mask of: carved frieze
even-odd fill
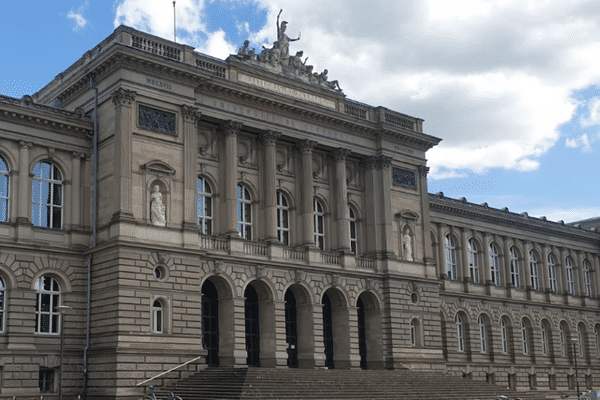
[[[416,177],[414,172],[412,171],[399,168],[393,168],[392,177],[393,185],[412,189],[416,189]]]
[[[139,105],[139,111],[138,122],[139,126],[145,128],[170,134],[176,134],[176,127],[175,122],[177,114],[149,107],[143,105]]]

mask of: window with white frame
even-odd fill
[[[457,272],[456,251],[456,247],[454,239],[450,235],[446,235],[444,239],[445,258],[446,264],[446,273],[449,279],[456,280],[457,278]]]
[[[8,164],[4,158],[0,155],[0,222],[8,222],[9,218],[9,209],[10,187],[10,178],[9,176],[10,172]]]
[[[282,191],[277,191],[277,228],[278,240],[285,245],[289,245],[290,243],[289,232],[290,234],[289,215],[289,203],[286,197]]]
[[[5,311],[5,294],[6,288],[4,280],[0,276],[0,333],[4,333],[5,318],[6,320]]]
[[[319,200],[314,199],[314,238],[316,246],[320,249],[324,251],[325,249],[325,237],[324,214],[324,210],[323,206]]]
[[[577,325],[577,347],[578,355],[583,358],[584,352],[585,336],[581,325]]]
[[[502,349],[503,354],[508,354],[509,352],[509,336],[508,327],[505,319],[504,318],[500,320],[501,335]]]
[[[153,321],[153,333],[164,333],[164,314],[163,305],[160,300],[154,300],[152,309]]]
[[[412,319],[411,320],[411,343],[413,347],[420,346],[420,322],[418,318],[414,318]]]
[[[248,189],[241,185],[238,185],[237,190],[237,194],[238,204],[237,208],[238,220],[238,234],[242,237],[247,240],[252,240],[252,200]]]
[[[561,356],[565,357],[567,354],[567,332],[562,322],[559,326],[559,337],[561,352]]]
[[[583,262],[583,274],[584,292],[586,297],[591,297],[592,295],[591,285],[590,270],[590,266],[587,260]]]
[[[61,291],[58,282],[52,277],[47,275],[43,275],[35,282],[36,300],[36,309],[35,332],[53,334],[59,333],[60,329],[60,313],[56,307],[61,304]]]
[[[476,283],[480,282],[479,272],[478,255],[477,256],[478,249],[475,241],[471,239],[468,242],[468,259],[470,275],[472,282]]]
[[[567,283],[567,290],[568,294],[572,294],[571,295],[575,293],[575,286],[573,268],[573,264],[571,258],[567,258],[565,264],[566,275]]]
[[[62,175],[58,168],[53,164],[48,162],[38,162],[33,169],[32,200],[32,224],[39,227],[55,229],[59,229],[62,227],[63,207],[63,180]]]
[[[197,204],[198,226],[200,233],[208,235],[212,235],[213,215],[213,207],[212,188],[205,178],[199,176],[197,183]]]
[[[529,345],[527,327],[525,320],[521,320],[521,325],[522,345],[522,351],[524,355],[530,354],[529,353]]]
[[[455,318],[456,331],[457,337],[457,351],[462,352],[464,351],[464,327],[462,318],[458,313]]]
[[[349,237],[350,241],[350,245],[352,253],[357,254],[358,249],[357,246],[357,227],[356,214],[352,207],[348,205],[349,219],[349,226],[350,232]]]
[[[478,319],[479,332],[480,340],[480,349],[481,353],[486,353],[487,351],[487,327],[485,319],[483,315],[480,315]]]
[[[554,256],[550,254],[549,256],[548,254],[548,266],[549,284],[551,292],[556,293],[558,289],[557,283],[556,266],[555,260]]]
[[[530,251],[529,256],[530,279],[531,286],[533,290],[538,291],[539,291],[539,287],[538,266],[537,257],[535,253],[536,252]]]
[[[541,343],[542,353],[544,356],[548,355],[548,333],[544,322],[543,321],[540,325],[540,329]]]
[[[490,244],[489,248],[490,264],[490,275],[492,283],[496,286],[499,286],[501,282],[500,275],[500,267],[498,251],[494,244]]]
[[[516,249],[512,246],[509,253],[510,260],[511,284],[516,288],[520,288],[520,281],[519,264],[518,255]]]

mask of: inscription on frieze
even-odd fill
[[[176,132],[175,127],[175,122],[176,114],[169,112],[148,107],[143,105],[139,105],[139,116],[138,123],[140,127],[175,135]]]
[[[412,189],[416,189],[416,177],[413,171],[397,168],[393,168],[392,175],[393,183],[395,186],[399,186]]]

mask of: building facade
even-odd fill
[[[428,194],[425,152],[441,140],[423,133],[423,121],[382,107],[373,107],[347,99],[336,82],[290,55],[287,40],[256,55],[246,44],[224,62],[196,52],[191,48],[122,26],[36,94],[19,99],[0,97],[0,319],[0,398],[38,395],[74,398],[80,393],[95,398],[140,398],[151,377],[192,360],[166,377],[172,380],[204,367],[347,368],[432,370],[524,389],[561,389],[574,385],[574,358],[578,356],[580,381],[590,387],[600,384],[599,237],[596,231]]]

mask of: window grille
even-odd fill
[[[63,180],[62,175],[58,169],[54,164],[47,162],[38,162],[33,169],[32,198],[32,224],[39,227],[55,229],[59,229],[62,227],[63,189]]]
[[[36,309],[35,332],[40,333],[55,334],[60,332],[60,313],[56,307],[60,305],[61,301],[61,291],[58,282],[50,276],[44,275],[37,280],[35,285],[36,295]]]

